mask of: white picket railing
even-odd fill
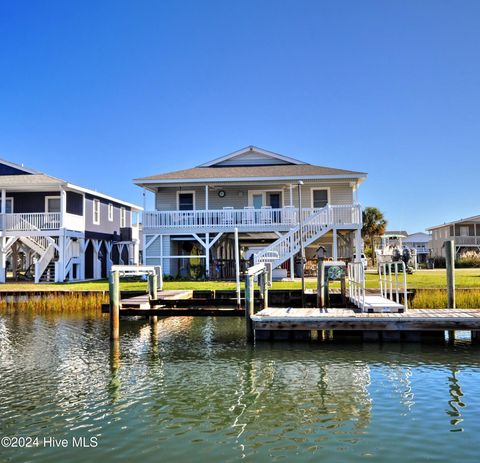
[[[381,296],[397,303],[400,304],[400,294],[403,294],[403,303],[405,310],[408,308],[407,287],[406,266],[403,261],[397,261],[393,262],[390,262],[379,264],[378,269],[380,290]]]
[[[348,297],[351,303],[355,305],[363,311],[364,311],[365,307],[365,270],[363,262],[350,262],[348,265],[347,277],[348,291]]]
[[[298,208],[288,206],[283,208],[262,208],[258,209],[250,208],[239,209],[229,208],[218,210],[159,211],[148,211],[143,213],[143,225],[144,229],[152,228],[157,229],[165,228],[174,229],[192,228],[200,230],[204,228],[230,228],[249,229],[257,227],[262,228],[275,225],[294,226],[298,224]],[[334,225],[348,224],[348,225],[361,223],[361,211],[358,205],[335,205],[320,209],[306,208],[302,209],[303,218],[306,222],[312,215],[316,215],[320,211],[324,211],[324,222]]]
[[[55,230],[60,228],[60,213],[13,213],[9,214],[2,214],[2,218],[1,222],[2,228],[6,231],[34,231]]]

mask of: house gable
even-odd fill
[[[250,146],[222,157],[212,160],[197,167],[225,167],[244,166],[267,165],[297,165],[306,164],[306,163],[298,160],[253,146]]]
[[[36,173],[30,169],[26,168],[22,166],[11,163],[7,161],[0,160],[0,176],[15,175],[30,175],[34,173]]]

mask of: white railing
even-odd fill
[[[10,214],[2,214],[2,219],[1,223],[2,227],[5,231],[32,231],[55,230],[60,228],[60,213],[14,213]]]
[[[276,268],[293,255],[299,252],[302,238],[304,246],[307,246],[324,234],[334,226],[349,225],[361,225],[361,209],[359,205],[351,206],[352,205],[328,206],[320,209],[304,209],[305,218],[301,230],[299,224],[267,247],[255,254],[254,258],[256,262],[271,262],[273,267]],[[275,255],[279,257],[275,260],[271,258]]]
[[[394,262],[383,263],[378,266],[379,280],[381,296],[397,303],[400,304],[400,294],[403,294],[403,304],[406,311],[408,307],[407,288],[406,267],[404,261],[396,261]]]
[[[278,208],[280,209],[268,208],[255,209],[251,208],[238,209],[228,208],[217,210],[168,211],[149,211],[143,213],[143,228],[165,228],[174,229],[193,228],[197,229],[208,228],[232,228],[236,227],[249,229],[257,227],[262,228],[272,225],[294,226],[298,224],[298,209],[291,207]],[[334,225],[353,225],[361,223],[361,208],[357,205],[330,205],[320,209],[304,208],[302,212],[304,221],[321,211],[323,223]]]
[[[348,288],[348,295],[350,302],[351,302],[363,311],[364,311],[365,307],[365,271],[364,266],[362,262],[354,262],[348,264],[348,276],[347,280]]]
[[[35,283],[39,282],[42,275],[46,269],[48,265],[54,257],[55,253],[55,247],[52,243],[48,247],[45,252],[35,264]]]
[[[455,238],[454,236],[455,243],[458,245],[480,245],[480,236],[456,236]]]

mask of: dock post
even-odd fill
[[[118,270],[110,273],[109,289],[110,301],[109,312],[110,310],[110,340],[119,340],[119,323],[120,319],[119,315],[120,307],[120,280]]]
[[[241,308],[241,298],[240,275],[240,263],[239,246],[238,227],[235,227],[234,231],[235,251],[235,266],[236,286],[237,308]]]
[[[148,291],[150,306],[151,308],[151,302],[157,299],[157,282],[158,282],[157,278],[158,278],[157,274],[149,274],[148,277]],[[150,315],[149,320],[151,324],[155,324],[158,320],[157,316],[151,316]]]
[[[155,272],[157,279],[157,287],[160,292],[163,288],[163,280],[162,267],[160,266],[155,266]]]
[[[444,242],[445,249],[446,263],[447,279],[448,301],[448,308],[454,309],[456,308],[455,293],[455,245],[454,240],[449,240]]]
[[[254,313],[254,275],[247,275],[246,281],[245,298],[245,310],[246,332],[246,336],[247,342],[252,342],[254,339],[254,334],[253,325],[251,317]]]
[[[317,305],[320,309],[326,307],[325,290],[324,286],[325,284],[325,276],[324,253],[324,248],[320,248],[317,252],[318,261],[317,266]]]
[[[269,304],[268,297],[269,277],[268,276],[269,272],[267,267],[263,273],[263,279],[262,277],[263,285],[263,307],[264,309],[268,308]]]

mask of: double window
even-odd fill
[[[113,220],[113,216],[114,208],[112,203],[109,203],[108,206],[108,219],[111,223]]]

